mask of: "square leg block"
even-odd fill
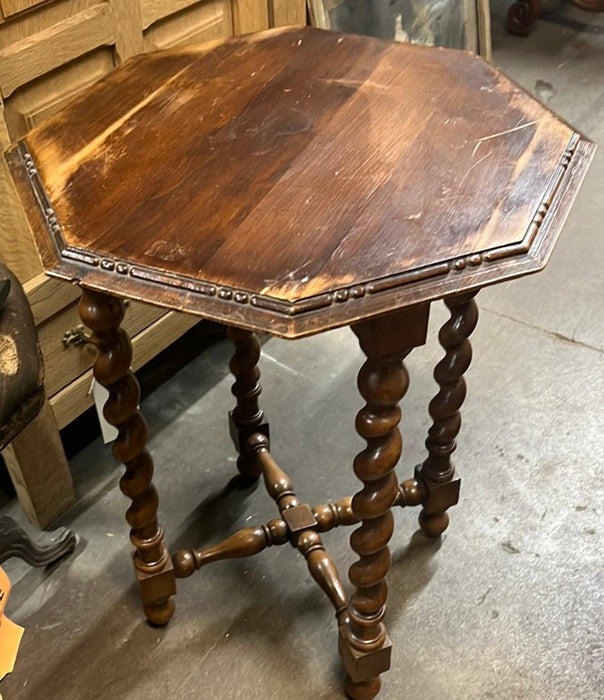
[[[380,648],[366,652],[359,651],[351,646],[343,633],[343,628],[341,627],[339,633],[339,652],[347,674],[355,684],[372,679],[389,670],[391,663],[391,651],[392,645],[389,637],[387,635],[383,645]]]
[[[266,436],[270,441],[269,429],[269,425],[267,421],[259,425],[251,427],[242,427],[238,426],[233,417],[233,413],[232,410],[229,414],[229,432],[232,440],[238,453],[241,454],[248,438],[255,433],[260,433]]]
[[[310,507],[306,504],[301,504],[285,510],[281,514],[283,519],[286,523],[289,530],[292,535],[298,534],[306,530],[313,528],[317,525],[317,522]]]
[[[176,594],[176,580],[172,562],[170,558],[161,571],[150,573],[146,573],[141,571],[135,566],[136,577],[139,584],[141,598],[143,605],[151,605],[155,603],[163,601]]]
[[[422,483],[426,491],[426,497],[422,503],[424,511],[427,515],[445,512],[448,508],[457,504],[459,500],[461,477],[455,473],[451,479],[445,482],[436,482],[427,480],[422,476],[421,467],[416,467],[415,472],[415,479]]]

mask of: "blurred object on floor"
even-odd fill
[[[509,7],[507,18],[509,32],[523,36],[528,36],[534,29],[536,20],[542,9],[542,0],[518,0]],[[600,12],[604,11],[604,0],[569,0],[576,6],[583,10],[591,12]]]
[[[12,557],[17,557],[22,559],[31,566],[47,566],[67,554],[73,551],[76,545],[77,539],[75,534],[66,528],[62,528],[51,534],[41,538],[39,542],[32,540],[25,530],[13,519],[8,516],[0,516],[0,564]]]
[[[20,283],[5,266],[0,265],[0,451],[5,449],[36,420],[45,403],[42,365],[32,313]],[[58,470],[42,460],[35,474],[12,472],[15,487],[26,507],[34,511],[39,504],[47,515],[72,504],[73,492],[68,465],[58,465]],[[42,545],[36,545],[16,522],[7,516],[1,516],[0,521],[0,563],[13,556],[18,556],[34,566],[44,566],[74,549],[76,540],[75,535],[67,530],[62,531],[57,538]],[[44,448],[43,437],[36,431],[32,438],[39,441]]]

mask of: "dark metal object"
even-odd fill
[[[0,564],[12,557],[19,557],[29,564],[36,567],[47,566],[73,551],[77,542],[76,535],[64,527],[51,534],[46,533],[38,539],[42,541],[34,541],[18,523],[8,516],[0,516]]]
[[[91,343],[90,335],[82,324],[81,324],[67,331],[64,335],[62,340],[64,347],[83,345]]]

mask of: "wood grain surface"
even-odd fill
[[[207,46],[171,50],[133,59],[27,137],[21,151],[8,156],[23,197],[28,200],[20,159],[28,148],[47,197],[57,219],[54,250],[40,223],[34,225],[47,267],[91,286],[294,337],[408,304],[534,271],[544,265],[589,160],[591,146],[555,115],[481,59],[465,52],[412,46],[306,28],[270,31]],[[355,297],[355,309],[324,310]],[[273,324],[274,316],[294,317],[306,313],[306,319]],[[401,294],[402,285],[423,282],[411,290]],[[323,321],[308,321],[320,308]],[[232,311],[247,302],[255,309]]]

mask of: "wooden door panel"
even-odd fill
[[[8,97],[17,88],[103,45],[113,44],[115,36],[111,11],[108,3],[101,3],[78,14],[68,20],[13,44],[0,51],[0,87],[4,98]]]
[[[103,0],[47,0],[30,10],[19,14],[0,24],[0,49],[3,49],[21,40],[40,32],[58,25],[72,17],[103,2]],[[108,2],[114,0],[104,0]]]
[[[269,26],[269,20],[267,0],[232,0],[233,22],[234,34],[239,35],[262,30]]]
[[[4,17],[8,18],[25,10],[30,9],[47,1],[48,0],[0,0],[0,8]]]
[[[151,25],[158,21],[175,14],[191,6],[200,4],[200,0],[140,0],[140,8],[142,28],[144,30],[148,29]]]
[[[72,100],[80,92],[94,83],[112,70],[114,66],[114,56],[111,47],[102,47],[16,90],[5,102],[5,116],[9,137],[11,141],[21,138],[31,128],[52,115]]]
[[[298,0],[270,0],[269,5],[270,24],[275,27],[293,25],[302,25],[306,24],[306,3]]]
[[[155,22],[144,34],[145,51],[159,50],[180,44],[193,43],[203,43],[208,41],[229,37],[232,33],[232,20],[230,3],[226,0],[213,0],[194,4],[184,11]]]

